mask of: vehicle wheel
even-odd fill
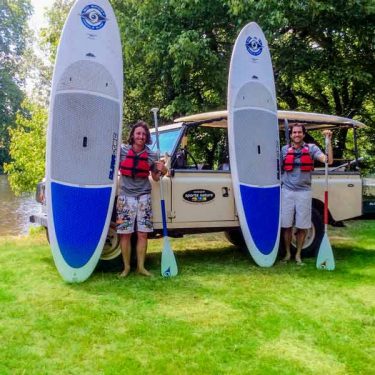
[[[234,229],[227,231],[223,232],[227,240],[240,249],[245,252],[246,251],[247,253],[247,249],[245,241],[243,237],[242,232],[240,228],[236,229]]]
[[[117,272],[121,271],[123,267],[123,263],[120,246],[119,247],[120,242],[120,238],[115,229],[115,223],[111,222],[104,246],[96,269],[100,271],[117,271]]]
[[[118,257],[120,254],[121,256],[121,250],[119,245],[120,243],[120,238],[116,231],[115,226],[115,224],[111,223],[102,252],[100,259],[103,260],[111,260]]]
[[[96,269],[99,271],[110,272],[118,272],[122,271],[123,267],[123,260],[121,252],[120,243],[120,237],[117,233],[113,224],[111,224],[102,253],[100,258]],[[137,237],[135,232],[131,238],[131,263],[132,269],[137,263],[136,249]]]
[[[46,238],[49,244],[50,244],[50,241],[48,228],[47,226],[45,229]]]
[[[312,210],[312,227],[308,231],[302,250],[302,258],[307,257],[313,257],[317,254],[322,238],[324,234],[324,225],[323,221],[322,216],[319,211],[319,210],[313,207]],[[296,239],[295,235],[297,229],[293,228],[292,242],[291,247],[294,252],[296,251]]]
[[[313,257],[317,254],[324,232],[324,226],[322,216],[319,211],[319,210],[313,207],[312,210],[312,227],[308,231],[302,251],[302,257]],[[234,245],[242,250],[247,251],[245,242],[243,238],[242,233],[240,229],[236,229],[224,232],[226,239]],[[293,232],[291,248],[292,248],[292,252],[296,252],[296,230],[294,227]],[[281,234],[280,241],[280,245],[279,256],[282,256],[286,253],[283,247],[283,243],[282,232]]]

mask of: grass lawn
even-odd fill
[[[171,241],[177,257],[180,273],[175,279],[163,279],[159,275],[162,240],[152,240],[148,264],[155,277],[146,278],[132,274],[126,279],[118,279],[114,273],[96,273],[86,282],[77,286],[64,283],[55,269],[48,245],[41,232],[25,237],[0,237],[0,374],[280,374],[375,374],[375,221],[354,221],[348,223],[346,228],[329,228],[331,242],[336,258],[336,271],[316,271],[314,259],[307,260],[304,267],[278,263],[272,268],[262,269],[228,243],[221,234],[192,236]]]

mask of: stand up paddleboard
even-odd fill
[[[249,251],[256,263],[260,266],[267,267],[272,266],[276,258],[279,244],[280,230],[280,165],[279,158],[280,152],[275,87],[271,59],[267,42],[261,28],[253,21],[244,27],[237,38],[232,55],[230,67],[228,89],[228,131],[231,171],[236,207],[238,214],[242,233]]]
[[[81,282],[88,278],[98,262],[108,231],[115,194],[119,153],[119,142],[121,137],[123,73],[122,68],[122,53],[119,31],[113,10],[107,0],[78,0],[74,4],[65,23],[57,54],[52,83],[47,140],[46,171],[46,189],[48,226],[51,249],[56,266],[63,279],[69,282]]]

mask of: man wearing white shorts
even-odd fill
[[[285,145],[282,149],[282,178],[281,225],[283,229],[284,242],[286,254],[283,261],[289,261],[291,258],[291,251],[292,229],[294,225],[297,229],[296,238],[297,249],[295,258],[297,265],[302,265],[301,254],[304,241],[306,237],[307,231],[311,226],[311,209],[312,203],[311,180],[311,174],[315,159],[325,164],[326,156],[315,144],[306,144],[304,141],[306,131],[304,126],[300,124],[293,124],[290,129],[291,144]],[[333,160],[331,142],[329,142],[328,153],[328,163],[331,164]],[[326,130],[322,133],[330,139],[332,136],[332,131]]]

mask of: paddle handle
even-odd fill
[[[154,122],[156,138],[156,144],[157,148],[158,158],[160,158],[160,145],[159,140],[158,123],[158,119],[157,115],[159,110],[158,108],[153,108],[152,107],[151,112],[153,112]]]

